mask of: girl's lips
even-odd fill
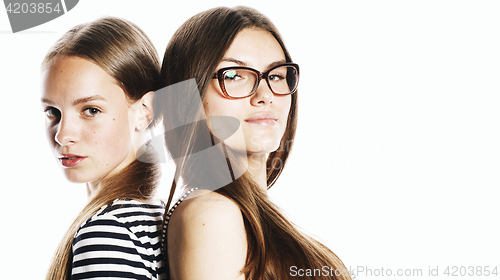
[[[62,165],[65,167],[69,168],[77,166],[80,162],[84,161],[87,157],[78,156],[78,155],[67,154],[63,154],[59,159],[60,160]]]
[[[249,118],[245,120],[245,122],[253,124],[255,124],[267,126],[271,126],[277,123],[277,118],[275,114],[268,112],[261,112],[263,113],[258,113],[253,115]]]

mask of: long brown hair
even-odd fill
[[[176,174],[169,199],[169,205],[179,177],[185,186],[198,186],[211,189],[235,202],[239,207],[242,213],[247,236],[247,251],[246,264],[242,271],[247,279],[289,279],[291,266],[301,268],[320,269],[327,266],[336,271],[337,275],[324,276],[323,279],[350,279],[344,264],[335,254],[324,245],[302,233],[281,214],[279,210],[260,189],[247,172],[227,185],[221,177],[220,170],[227,167],[228,162],[234,163],[230,152],[213,149],[204,153],[193,153],[209,146],[220,143],[220,139],[211,134],[205,121],[197,121],[201,108],[192,108],[193,101],[181,94],[183,90],[192,90],[187,86],[172,94],[159,95],[159,106],[163,106],[163,122],[165,129],[165,141],[168,150],[176,162]],[[174,34],[166,49],[161,71],[162,87],[170,86],[194,78],[202,100],[216,68],[238,33],[245,28],[258,28],[270,32],[281,46],[287,62],[293,62],[278,31],[268,18],[253,9],[245,7],[228,8],[220,7],[197,14],[185,22]],[[267,161],[267,187],[271,187],[280,175],[286,163],[292,147],[297,123],[297,92],[292,97],[287,126],[278,149],[269,154]],[[180,119],[184,126],[176,128]]]
[[[65,33],[49,50],[42,63],[42,70],[47,68],[58,59],[68,56],[74,56],[86,59],[97,65],[110,75],[123,90],[130,101],[136,101],[149,91],[154,91],[159,88],[160,74],[159,59],[155,48],[145,33],[132,23],[122,19],[111,17],[105,17],[89,23],[77,25]],[[155,160],[155,154],[150,150],[141,156],[141,160],[134,161],[118,173],[108,179],[101,181],[101,186],[97,192],[90,197],[90,201],[78,215],[60,243],[53,257],[46,279],[70,279],[72,263],[72,241],[79,227],[99,209],[117,199],[127,199],[146,200],[152,198],[156,190],[161,173],[159,165]]]

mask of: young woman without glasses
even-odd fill
[[[48,52],[42,64],[42,104],[46,117],[46,130],[51,148],[69,181],[77,183],[87,183],[89,202],[76,218],[58,247],[46,279],[85,279],[92,278],[163,279],[163,258],[160,247],[160,231],[164,208],[159,202],[153,199],[161,172],[150,150],[137,151],[136,147],[141,146],[154,115],[153,108],[154,91],[158,89],[160,67],[157,52],[148,38],[136,25],[118,18],[104,18],[76,26],[63,35]]]

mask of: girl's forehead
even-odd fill
[[[254,68],[262,71],[273,62],[285,60],[285,55],[280,45],[274,36],[269,32],[259,28],[247,28],[238,33],[225,54],[220,64],[226,64],[230,65],[231,63]]]
[[[128,98],[122,88],[117,85],[114,79],[97,65],[85,59],[77,57],[64,57],[50,64],[46,70],[42,74],[42,101],[46,103],[52,102],[53,103],[68,103],[72,105],[77,105],[83,102],[94,101],[110,101],[125,100]]]

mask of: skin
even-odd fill
[[[287,119],[291,104],[291,95],[274,95],[265,81],[261,80],[256,93],[248,98],[232,100],[224,97],[218,81],[214,79],[205,94],[204,101],[204,108],[207,116],[231,116],[237,118],[240,122],[240,130],[226,140],[225,144],[237,151],[242,151],[243,155],[247,156],[248,168],[261,185],[264,191],[267,189],[266,178],[266,158],[267,154],[277,149],[286,127]],[[238,34],[216,69],[233,66],[245,66],[264,72],[273,66],[285,62],[285,56],[279,44],[269,32],[259,29],[244,29]],[[277,117],[274,123],[249,121],[251,117],[259,113],[270,113]]]
[[[180,204],[173,213],[169,222],[168,239],[168,255],[176,258],[169,258],[169,266],[172,279],[246,279],[241,273],[245,263],[247,250],[246,234],[242,216],[239,207],[227,197],[205,190],[198,190],[196,195]],[[233,136],[225,140],[226,145],[241,152],[248,161],[249,170],[263,190],[267,191],[265,162],[267,154],[277,149],[286,127],[287,119],[291,103],[291,95],[281,96],[273,95],[265,81],[261,81],[257,92],[251,97],[235,100],[225,98],[215,79],[204,96],[204,108],[207,116],[233,116],[241,122],[240,130]],[[277,62],[284,61],[285,57],[280,45],[271,34],[260,29],[244,29],[237,35],[217,69],[230,66],[248,66],[264,72]],[[270,112],[277,117],[275,123],[246,121],[252,116],[263,112]]]
[[[51,149],[61,165],[68,180],[77,183],[86,183],[89,195],[98,189],[102,180],[120,171],[132,162],[136,157],[133,143],[139,141],[142,129],[147,127],[152,116],[152,93],[148,93],[140,100],[136,102],[130,101],[122,88],[118,86],[114,79],[98,66],[88,60],[77,57],[63,57],[56,58],[42,73],[42,105],[46,115],[46,131]],[[63,165],[62,157],[68,154],[76,155],[85,158],[75,166],[69,167]]]

